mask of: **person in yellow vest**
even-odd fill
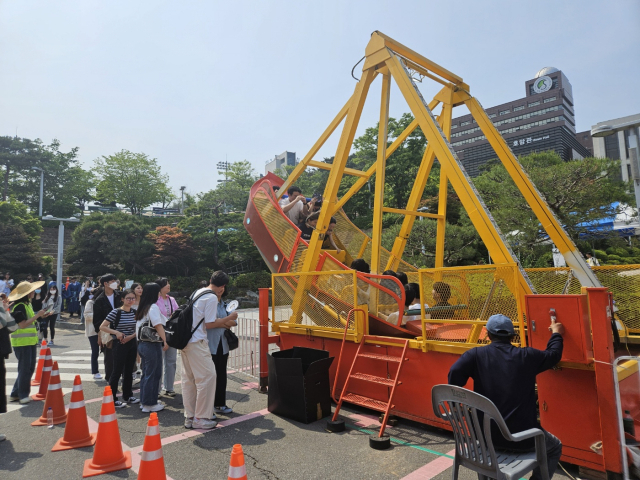
[[[18,362],[18,375],[10,395],[10,401],[19,401],[22,405],[30,402],[30,384],[36,365],[36,358],[38,339],[38,334],[35,322],[45,314],[45,310],[34,313],[31,302],[36,290],[44,285],[43,281],[30,283],[25,281],[20,283],[11,293],[8,297],[11,307],[11,314],[18,325],[18,329],[11,334],[11,344]]]

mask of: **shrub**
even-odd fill
[[[606,252],[602,250],[594,250],[593,252],[596,258],[600,260],[605,261],[607,260],[608,256]]]
[[[265,271],[259,271],[257,272],[253,272],[241,274],[231,280],[232,285],[239,290],[249,290],[257,292],[259,288],[267,288],[271,287],[271,274]]]

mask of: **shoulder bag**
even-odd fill
[[[145,342],[156,343],[160,343],[163,341],[154,326],[152,326],[150,318],[149,318],[139,327],[138,336],[138,341]],[[148,311],[146,316],[148,317]]]
[[[229,350],[230,351],[237,349],[239,345],[239,340],[237,336],[234,332],[229,329],[225,329],[224,334],[228,344]]]

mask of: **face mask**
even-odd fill
[[[51,289],[50,292],[51,294],[55,294],[57,290],[55,289]]]
[[[117,282],[113,282],[109,284],[109,286],[110,288],[115,290],[118,287],[118,283]]]
[[[41,290],[40,289],[36,289],[35,292],[35,293],[40,294],[41,292]]]

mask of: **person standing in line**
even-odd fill
[[[224,321],[224,326],[208,329],[207,333],[209,348],[216,372],[216,383],[214,405],[214,413],[225,414],[225,415],[233,412],[231,408],[226,405],[227,371],[227,363],[229,355],[229,346],[224,332],[233,326],[237,325],[237,312],[227,313],[225,302],[221,299],[227,295],[228,276],[224,274],[215,279],[217,283],[222,283],[222,285],[216,285],[223,288],[221,293],[216,294],[218,299],[217,312],[217,320]]]
[[[228,282],[228,278],[224,272],[216,270],[211,277],[208,287],[197,290],[191,298],[196,299],[193,305],[193,334],[188,344],[182,351],[182,392],[185,411],[185,428],[208,429],[216,428],[217,423],[214,419],[214,405],[216,385],[216,371],[211,355],[206,330],[225,326],[225,321],[217,319],[218,295],[223,293],[224,287]]]
[[[68,311],[70,315],[69,316],[71,319],[76,313],[80,318],[81,314],[81,308],[80,297],[82,286],[80,282],[75,277],[71,279],[71,282],[68,287],[69,293]]]
[[[121,296],[116,290],[118,286],[115,275],[109,273],[100,277],[99,281],[103,291],[96,299],[93,306],[93,324],[96,332],[100,332],[100,327],[109,313],[113,310],[122,306]],[[113,343],[112,338],[108,340],[99,335],[98,339],[98,343],[102,348],[104,355],[105,378],[110,379],[113,368],[113,360],[112,349]],[[112,391],[114,397],[118,391]]]
[[[44,299],[42,306],[43,309],[48,312],[46,316],[39,321],[40,330],[39,341],[47,340],[48,334],[47,329],[49,326],[51,333],[51,340],[47,341],[47,345],[54,345],[55,329],[55,324],[58,316],[61,310],[62,300],[61,296],[58,293],[56,284],[52,282],[49,286],[49,290]]]
[[[6,370],[5,361],[12,352],[10,336],[10,333],[15,331],[19,327],[10,313],[9,303],[5,296],[0,304],[0,414],[7,413],[6,380]],[[0,442],[6,439],[6,435],[0,433]]]
[[[11,292],[14,286],[14,282],[11,278],[11,276],[10,272],[6,272],[0,281],[0,293],[4,293],[8,296]]]
[[[159,386],[162,373],[162,352],[168,349],[164,328],[166,324],[166,319],[161,313],[156,303],[160,292],[160,286],[155,283],[148,283],[144,286],[139,306],[135,314],[138,345],[138,352],[141,358],[142,370],[142,377],[140,383],[140,397],[143,413],[163,411],[165,405],[158,400]],[[157,337],[152,339],[141,337],[141,331],[142,327],[150,327],[155,329]]]
[[[132,309],[137,310],[139,307],[141,297],[143,290],[143,286],[139,283],[133,283],[131,286],[131,290],[135,293],[136,299],[133,305],[132,304]],[[135,382],[137,378],[137,375],[142,375],[141,366],[141,358],[138,353],[136,363],[133,370],[132,374],[132,378]]]
[[[164,381],[165,394],[170,397],[174,397],[176,395],[174,388],[177,360],[177,349],[170,347],[165,351],[163,351]],[[155,281],[160,287],[160,293],[156,304],[164,317],[169,319],[174,311],[178,309],[178,305],[174,298],[169,295],[170,289],[170,285],[167,278],[159,278]],[[162,391],[162,377],[161,379],[159,390]]]
[[[92,288],[91,283],[87,278],[82,285],[81,290],[79,295],[80,301],[80,312],[81,310],[80,317],[82,323],[84,320],[84,310],[91,294]]]
[[[85,329],[85,335],[88,339],[91,347],[91,369],[94,379],[98,380],[102,379],[99,369],[98,359],[100,351],[100,348],[98,344],[98,340],[99,336],[93,324],[93,314],[94,298],[98,296],[102,291],[101,289],[97,289],[92,293],[90,293],[84,307]]]
[[[112,349],[114,362],[112,374],[109,380],[112,392],[117,392],[119,381],[122,376],[122,401],[115,399],[114,404],[116,408],[125,407],[127,403],[132,404],[140,403],[140,400],[133,396],[132,387],[132,377],[130,373],[134,367],[137,354],[136,328],[135,311],[130,308],[136,299],[135,294],[130,290],[125,290],[123,294],[124,304],[118,309],[111,310],[99,329],[114,336]]]
[[[38,311],[42,309],[43,302],[44,298],[44,296],[42,293],[42,288],[37,288],[34,293],[34,296],[31,303],[32,303],[32,307],[34,311]]]
[[[34,313],[31,303],[35,290],[44,284],[41,282],[30,283],[22,281],[8,297],[8,302],[13,302],[10,313],[19,327],[11,335],[11,345],[18,362],[18,374],[10,395],[10,401],[18,401],[22,404],[30,403],[30,382],[36,367],[36,359],[38,339],[37,329],[34,323],[44,315],[44,309]]]

